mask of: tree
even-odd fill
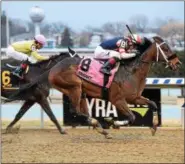
[[[163,25],[160,29],[160,35],[165,37],[167,38],[168,36],[171,40],[172,42],[174,38],[174,36],[177,41],[181,41],[184,40],[184,23],[178,22],[179,21],[170,20],[167,24]]]
[[[2,33],[1,38],[1,47],[6,47],[7,46],[6,43],[7,39],[6,34],[6,19],[7,21],[6,16],[4,12],[1,16],[1,35]]]
[[[90,42],[91,37],[92,33],[83,31],[80,35],[79,38],[80,38],[79,41],[79,45],[80,47],[84,47],[88,46],[88,45]]]
[[[124,22],[112,22],[114,23],[109,22],[107,23],[105,23],[102,27],[103,32],[106,32],[111,34],[115,36],[123,36],[124,34],[125,29],[126,31],[126,27]]]
[[[25,26],[26,22],[19,19],[14,19],[8,18],[9,30],[9,35],[10,37],[13,36],[23,33],[25,33],[27,29],[26,28]],[[1,35],[2,33],[1,40],[1,47],[6,47],[7,45],[7,38],[6,34],[8,33],[6,33],[7,27],[6,28],[7,24],[7,21],[6,23],[7,19],[6,14],[4,11],[3,14],[1,16]]]
[[[154,22],[156,27],[159,28],[162,26],[163,26],[169,22],[165,19],[162,19],[158,17],[156,18],[155,18],[153,22]]]
[[[66,47],[71,46],[72,47],[73,46],[73,42],[70,35],[70,31],[68,27],[67,26],[64,30],[64,32],[62,34],[61,46]]]
[[[65,26],[62,22],[58,22],[48,23],[44,22],[43,24],[42,22],[41,29],[42,33],[47,36],[50,35],[57,34],[58,32],[58,34],[63,32],[63,31],[66,26],[66,24]]]
[[[182,52],[177,52],[177,54],[179,58],[179,59],[182,63],[182,66],[181,64],[179,69],[175,71],[171,70],[168,68],[165,69],[164,66],[164,64],[154,63],[156,64],[152,66],[150,71],[148,77],[162,77],[160,78],[167,77],[184,77],[185,73],[184,74],[185,67],[184,52],[185,51],[180,51]]]
[[[146,16],[142,14],[137,14],[139,15],[135,15],[130,18],[130,23],[135,25],[136,28],[138,32],[145,32],[146,28],[148,24],[148,20],[147,16]]]
[[[27,22],[19,19],[10,19],[10,36],[14,36],[24,33],[28,32],[27,31],[25,24],[27,24]]]

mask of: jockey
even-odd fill
[[[34,40],[26,41],[24,41],[16,42],[12,44],[8,47],[6,52],[7,56],[11,57],[17,60],[24,61],[28,60],[29,62],[34,63],[35,63],[42,60],[47,60],[50,58],[48,57],[39,55],[37,52],[37,50],[42,48],[46,42],[46,38],[42,35],[39,34],[34,37]],[[22,79],[23,79],[23,74],[27,68],[27,64],[26,63],[22,63],[16,70],[11,73],[18,77]]]
[[[134,57],[140,53],[136,50],[137,45],[145,44],[144,43],[144,39],[139,36],[140,35],[132,34],[134,35],[129,35],[126,37],[117,37],[103,42],[96,48],[94,53],[96,59],[109,59],[102,67],[100,70],[100,72],[108,75],[111,75],[110,71],[116,64],[116,63],[122,59],[126,59]]]

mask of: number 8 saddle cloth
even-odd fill
[[[117,71],[119,67],[119,64],[117,64],[117,66],[111,70],[111,75],[109,77],[107,82],[105,86],[104,85],[104,76],[108,76],[106,75],[105,75],[100,72],[100,68],[102,67],[104,63],[103,61],[88,57],[84,57],[86,58],[83,58],[78,67],[77,71],[77,75],[81,78],[85,80],[98,86],[103,87],[109,88]]]

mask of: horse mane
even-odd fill
[[[128,80],[139,65],[140,65],[142,57],[143,57],[148,49],[152,44],[152,41],[149,39],[145,37],[144,38],[144,45],[137,46],[137,49],[140,53],[140,55],[129,59],[125,59],[120,62],[120,67],[116,74],[115,79],[115,81],[122,81],[127,79]]]
[[[164,42],[164,40],[159,36],[154,36],[153,39],[155,41]]]
[[[144,38],[144,45],[141,45],[137,46],[137,49],[140,53],[140,55],[132,58],[126,59],[125,58],[122,62],[121,60],[121,65],[124,65],[126,67],[131,67],[132,65],[135,66],[140,62],[139,58],[140,60],[150,46],[152,45],[152,41],[149,39],[145,37]]]

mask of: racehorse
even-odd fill
[[[122,114],[128,116],[130,123],[133,123],[135,119],[134,115],[126,103],[133,104],[137,104],[142,105],[146,104],[151,106],[152,111],[156,113],[156,103],[142,96],[143,91],[145,86],[145,81],[150,68],[153,62],[166,62],[167,66],[175,71],[177,67],[180,62],[176,54],[172,52],[172,51],[168,45],[161,37],[155,36],[152,41],[148,42],[149,43],[146,50],[141,55],[120,64],[118,71],[115,73],[115,77],[107,90],[108,92],[108,99],[112,104],[116,106],[117,110]],[[48,80],[51,85],[56,89],[68,96],[74,108],[78,114],[84,116],[89,124],[98,126],[95,128],[107,138],[111,138],[108,132],[101,128],[101,126],[97,120],[93,119],[89,116],[84,94],[86,94],[92,97],[101,99],[104,98],[102,94],[102,87],[99,86],[88,81],[90,77],[86,76],[85,79],[76,74],[78,70],[81,69],[88,71],[90,65],[94,60],[90,58],[84,59],[77,57],[75,58],[66,58],[52,67],[49,73]],[[30,85],[34,86],[39,80],[38,78],[36,81]],[[156,129],[157,123],[154,122],[153,128]],[[83,107],[83,115],[81,112]],[[95,73],[98,74],[99,70]],[[29,85],[25,89],[31,86]],[[78,66],[81,64],[81,67]],[[82,64],[84,64],[84,68]]]
[[[176,54],[172,52],[172,51],[168,45],[161,37],[155,36],[149,47],[140,57],[136,57],[135,60],[131,61],[127,63],[121,64],[118,70],[115,75],[114,79],[108,90],[109,95],[108,99],[112,104],[116,106],[117,110],[124,115],[128,116],[130,123],[133,123],[135,119],[134,115],[126,103],[133,104],[137,104],[142,105],[146,104],[152,106],[152,110],[156,111],[157,106],[154,102],[142,96],[143,91],[145,86],[145,80],[149,71],[150,67],[153,62],[165,62],[172,70],[176,70],[178,65],[180,62]],[[81,96],[83,92],[90,96],[96,98],[102,98],[102,88],[96,85],[91,83],[85,79],[80,78],[77,74],[78,65],[84,60],[80,58],[67,58],[57,64],[50,70],[49,77],[49,81],[52,86],[56,89],[62,92],[68,96],[77,112],[80,112],[81,108]],[[109,134],[102,129],[98,131],[106,136]],[[130,68],[130,74],[125,70]],[[89,62],[85,63],[87,69]],[[86,113],[87,118],[89,119],[88,113]],[[154,122],[154,128],[157,126]],[[124,65],[128,65],[127,67]]]
[[[12,65],[19,65],[20,63],[19,61],[12,59],[11,58],[2,60],[1,70],[1,96],[8,99],[13,94],[18,91],[23,86],[29,82],[27,81],[31,81],[43,74],[45,72],[46,72],[44,76],[44,77],[47,77],[49,73],[48,70],[54,66],[57,63],[67,57],[70,57],[69,53],[61,53],[58,55],[53,55],[53,56],[49,58],[49,60],[39,62],[35,64],[29,64],[29,70],[27,74],[25,76],[25,80],[21,80],[10,73],[14,69],[15,69]],[[35,86],[27,90],[26,89],[24,93],[18,94],[15,100],[24,100],[24,102],[14,119],[6,128],[6,132],[10,132],[14,124],[21,119],[24,114],[36,103],[38,103],[46,113],[53,123],[54,123],[61,134],[65,134],[65,132],[60,126],[57,120],[52,111],[48,101],[47,99],[49,95],[49,92],[50,86],[46,79],[45,83],[43,81],[39,83]],[[6,100],[8,102],[12,100]],[[12,64],[7,66],[7,65],[8,64]]]

